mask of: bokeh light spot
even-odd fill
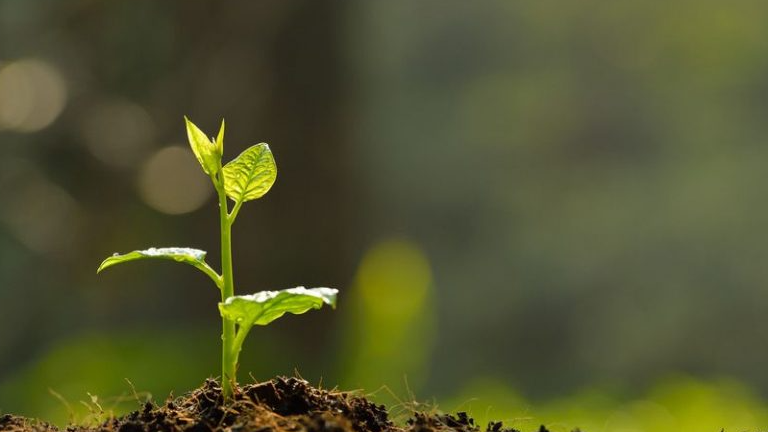
[[[81,122],[81,131],[86,145],[93,155],[103,162],[116,167],[129,168],[143,158],[152,140],[154,131],[154,125],[150,116],[143,107],[128,101],[114,100],[94,105],[87,111]]]
[[[171,146],[163,149],[154,154],[144,165],[139,177],[138,187],[141,197],[150,207],[167,214],[182,214],[191,212],[200,208],[210,196],[212,192],[212,188],[207,178],[202,172],[198,163],[191,151],[183,147],[177,146]]]
[[[28,59],[9,63],[0,69],[0,130],[7,129],[22,132],[33,132],[44,128],[52,123],[59,115],[65,106],[67,95],[65,83],[59,72],[49,64],[40,60]]]
[[[368,252],[361,263],[358,275],[358,282],[361,295],[368,308],[374,313],[379,313],[383,316],[390,317],[410,317],[421,309],[429,291],[432,279],[429,261],[418,246],[406,240],[388,240],[377,245]]]
[[[45,178],[36,167],[22,159],[7,160],[0,170],[3,174],[0,178],[0,220],[21,243],[29,249],[39,253],[68,254],[76,243],[79,232],[79,222],[83,216],[78,204],[66,190]]]
[[[349,386],[361,388],[374,388],[385,384],[395,391],[405,390],[403,377],[407,376],[409,389],[418,389],[426,379],[428,372],[425,368],[434,342],[434,306],[432,302],[432,272],[429,260],[419,245],[411,241],[403,239],[388,239],[373,246],[363,257],[356,279],[356,288],[352,300],[355,304],[352,309],[360,314],[354,317],[353,329],[347,356],[349,360],[345,374]]]

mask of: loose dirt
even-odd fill
[[[0,431],[19,432],[188,432],[419,432],[520,432],[514,429],[506,428],[499,422],[492,422],[483,430],[465,413],[460,412],[454,415],[431,412],[414,412],[404,424],[396,425],[390,418],[386,407],[350,393],[324,390],[310,386],[306,381],[296,378],[279,377],[267,382],[240,387],[231,402],[224,405],[220,385],[215,380],[208,380],[199,388],[188,394],[160,405],[148,402],[139,410],[123,416],[112,418],[96,426],[70,426],[63,430],[44,422],[11,415],[0,416]],[[538,432],[549,432],[542,425]]]

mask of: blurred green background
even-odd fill
[[[469,411],[481,421],[500,419],[529,430],[544,422],[556,431],[578,426],[588,431],[742,430],[768,426],[768,229],[768,24],[768,3],[751,1],[437,1],[325,2],[310,0],[241,2],[187,1],[0,1],[0,378],[0,410],[64,423],[98,417],[99,409],[121,411],[136,407],[133,390],[159,400],[188,391],[219,371],[218,292],[197,271],[167,263],[137,263],[95,275],[97,264],[110,253],[152,246],[189,246],[209,250],[209,263],[218,262],[218,220],[211,188],[185,143],[183,114],[212,134],[223,116],[227,121],[225,159],[260,141],[270,142],[279,166],[278,180],[269,195],[245,207],[234,230],[236,288],[240,293],[302,285],[339,287],[339,309],[291,317],[254,331],[241,358],[242,381],[297,372],[315,384],[363,389],[401,413],[417,407]]]

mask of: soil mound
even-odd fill
[[[95,426],[68,426],[65,432],[293,432],[481,432],[481,428],[466,413],[448,414],[417,412],[403,425],[396,425],[390,419],[386,408],[382,405],[377,405],[364,398],[347,393],[316,389],[305,381],[297,378],[278,377],[270,381],[245,386],[238,389],[232,402],[224,405],[220,385],[215,380],[208,380],[199,388],[186,395],[158,406],[148,401],[142,409],[120,417],[115,417]],[[44,422],[11,415],[0,416],[0,431],[17,432],[58,432],[62,430]],[[483,431],[488,432],[520,432],[514,429],[504,428],[501,423],[491,422]],[[542,425],[538,432],[549,432]]]

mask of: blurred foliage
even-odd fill
[[[93,271],[104,253],[190,239],[217,263],[216,217],[209,189],[191,154],[182,152],[181,115],[188,114],[209,131],[225,116],[233,155],[257,141],[269,141],[282,169],[274,191],[236,228],[237,285],[242,292],[301,284],[341,287],[338,316],[306,316],[257,331],[269,353],[250,346],[242,355],[243,367],[261,379],[296,369],[311,381],[377,390],[386,384],[399,399],[437,400],[444,409],[467,406],[480,418],[504,418],[588,430],[750,430],[766,425],[768,304],[766,171],[768,124],[768,4],[746,0],[485,2],[481,5],[459,1],[326,3],[299,0],[252,2],[223,6],[215,2],[24,2],[0,0],[0,265],[0,409],[62,420],[67,415],[48,387],[70,400],[124,394],[123,376],[157,395],[188,390],[217,369],[215,334],[191,343],[180,329],[137,337],[145,328],[216,328],[215,291],[205,289],[202,276],[167,266],[142,265],[143,275],[116,270],[97,280]]]
[[[106,410],[118,413],[137,408],[139,403],[134,396],[134,390],[142,402],[149,397],[162,401],[175,389],[188,389],[200,384],[204,378],[211,375],[210,365],[219,359],[217,350],[204,350],[200,348],[200,340],[217,339],[217,328],[202,331],[191,329],[180,331],[144,331],[104,333],[90,333],[63,341],[49,348],[44,356],[17,372],[0,387],[0,398],[3,402],[2,411],[6,413],[32,413],[36,416],[61,424],[71,420],[85,421],[91,413],[80,401],[90,402],[89,393],[100,398],[100,404]]]
[[[369,185],[371,230],[406,232],[424,248],[433,267],[439,328],[428,387],[443,394],[474,374],[494,376],[537,397],[617,380],[637,389],[666,371],[684,370],[704,376],[735,375],[767,392],[764,304],[768,304],[764,261],[768,261],[764,225],[768,217],[763,185],[768,184],[765,79],[768,69],[768,27],[763,25],[768,7],[754,2],[544,2],[491,2],[481,7],[456,1],[447,6],[393,2],[357,7],[352,27],[358,41],[352,63],[361,66],[360,88],[366,99],[354,137]]]
[[[506,424],[525,430],[534,430],[542,423],[555,432],[561,431],[566,432],[578,428],[585,431],[646,431],[671,432],[683,430],[757,430],[768,422],[768,406],[743,385],[728,379],[703,381],[679,375],[661,378],[636,400],[616,395],[615,390],[600,388],[587,389],[573,395],[539,403],[530,403],[510,389],[501,385],[495,380],[480,380],[469,384],[453,402],[442,403],[441,408],[454,410],[467,410],[482,426],[489,421],[503,419]]]

